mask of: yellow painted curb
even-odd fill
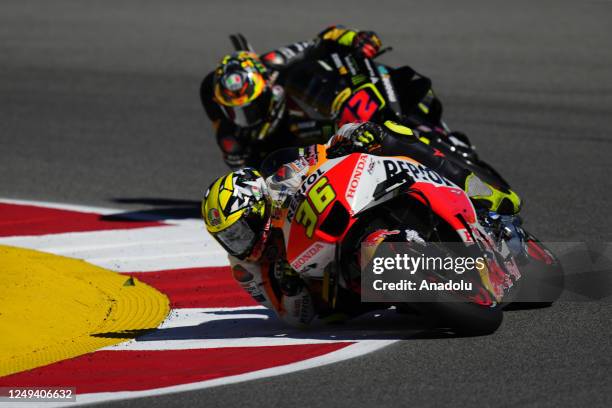
[[[153,288],[139,281],[93,265],[83,261],[20,248],[0,246],[0,377],[85,354],[135,337],[143,330],[156,328],[170,312],[168,297]]]

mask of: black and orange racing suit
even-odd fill
[[[265,119],[266,132],[262,134],[262,125],[251,127],[240,127],[227,118],[213,97],[214,73],[209,73],[204,79],[200,88],[200,96],[202,104],[215,129],[217,142],[223,154],[224,161],[232,169],[249,166],[258,168],[263,158],[273,151],[283,147],[302,146],[326,142],[338,128],[332,115],[312,115],[312,107],[306,106],[304,100],[319,99],[319,95],[297,98],[293,89],[308,87],[301,84],[294,86],[296,79],[308,83],[309,79],[303,77],[315,74],[309,72],[297,71],[298,62],[306,60],[315,60],[337,53],[355,52],[354,38],[363,32],[332,26],[322,32],[314,40],[298,42],[261,55],[262,62],[271,73],[268,77],[273,78],[268,85],[274,88],[274,97],[279,99],[277,104],[271,108],[270,117]],[[395,88],[401,91],[403,95],[402,109],[406,106],[413,106],[414,110],[425,111],[434,122],[440,120],[441,112],[441,104],[431,89],[431,80],[405,66],[391,71],[391,79]],[[332,100],[321,103],[331,105]]]

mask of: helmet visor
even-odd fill
[[[253,231],[245,220],[239,220],[226,229],[225,229],[216,233],[216,237],[219,241],[232,256],[241,257],[248,255],[255,243],[257,237]]]
[[[271,96],[269,91],[266,91],[249,103],[237,106],[228,106],[222,105],[222,106],[227,117],[236,125],[242,127],[251,127],[259,124],[268,116],[270,107],[270,98]]]

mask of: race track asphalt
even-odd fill
[[[525,200],[524,214],[529,229],[544,240],[612,242],[610,161],[612,148],[612,0],[567,1],[409,1],[296,2],[270,1],[46,1],[2,0],[0,8],[0,197],[92,204],[133,209],[196,203],[211,180],[225,170],[197,96],[201,78],[230,47],[227,34],[242,31],[259,51],[313,36],[332,22],[376,31],[395,50],[381,59],[392,65],[408,64],[432,78],[444,105],[448,124],[469,134],[483,157],[496,165]],[[105,404],[109,406],[136,408],[195,406],[351,406],[612,406],[611,302],[609,296],[594,302],[559,302],[550,309],[507,312],[499,332],[483,338],[408,338],[380,351],[345,362],[273,378],[179,394]]]

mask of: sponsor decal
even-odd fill
[[[360,156],[354,169],[349,182],[345,196],[346,200],[354,198],[359,182],[364,170],[365,170],[368,159],[368,155],[360,155]]]
[[[292,221],[298,208],[298,207],[305,198],[304,194],[308,189],[311,186],[323,175],[323,171],[321,169],[317,169],[307,177],[289,203],[287,214],[287,221],[290,222]],[[316,155],[313,159],[316,160]]]
[[[220,216],[220,214],[217,208],[211,208],[208,212],[208,216],[209,222],[211,226],[215,226],[219,225],[221,221]]]
[[[289,205],[287,213],[287,220],[290,224],[292,221],[295,216],[297,209],[304,198],[305,197],[301,194],[296,194],[290,202]]]
[[[358,74],[354,76],[351,79],[352,82],[355,86],[360,84],[366,81],[366,76],[363,74]]]
[[[364,59],[365,64],[372,83],[377,83],[379,79],[374,70],[369,60],[370,59]]]
[[[349,71],[353,76],[357,74],[357,71],[355,67],[355,63],[354,59],[350,56],[346,56],[344,59],[348,67]]]
[[[303,194],[320,178],[323,174],[323,171],[320,169],[316,169],[316,171],[309,175],[306,179],[302,184],[299,191]]]
[[[457,232],[461,237],[463,242],[467,244],[472,244],[475,242],[474,241],[470,232],[466,229],[458,229]]]
[[[390,102],[397,102],[397,97],[395,93],[394,88],[391,82],[389,73],[388,72],[384,66],[378,66],[378,70],[381,75],[382,80],[384,88]]]
[[[376,161],[375,160],[371,160],[368,167],[367,171],[369,175],[372,175],[374,171],[376,163]]]
[[[383,160],[383,163],[387,180],[397,178],[402,175],[406,175],[413,179],[416,182],[424,182],[437,185],[455,187],[454,185],[431,169],[420,164],[414,164],[406,161],[398,160]]]
[[[381,243],[389,236],[394,235],[398,235],[401,233],[400,230],[392,230],[382,229],[373,232],[366,237],[362,242],[362,250],[359,256],[360,265],[364,267],[371,261],[374,256],[376,250]]]
[[[265,302],[265,297],[261,291],[259,289],[257,283],[256,283],[252,281],[248,283],[241,283],[241,287],[254,299],[259,302]]]
[[[337,68],[342,74],[343,70],[345,74],[347,71],[338,54],[336,53],[332,53],[334,54],[331,54],[332,59]]]
[[[234,278],[238,281],[244,283],[248,282],[252,280],[253,280],[254,276],[241,265],[237,264],[232,267],[232,273]]]
[[[361,243],[366,247],[370,248],[373,247],[377,247],[387,236],[400,234],[400,230],[392,230],[382,229],[374,232],[367,236],[365,240]]]
[[[311,261],[319,252],[325,248],[325,245],[319,242],[316,242],[309,247],[296,258],[291,264],[292,268],[299,271]]]

